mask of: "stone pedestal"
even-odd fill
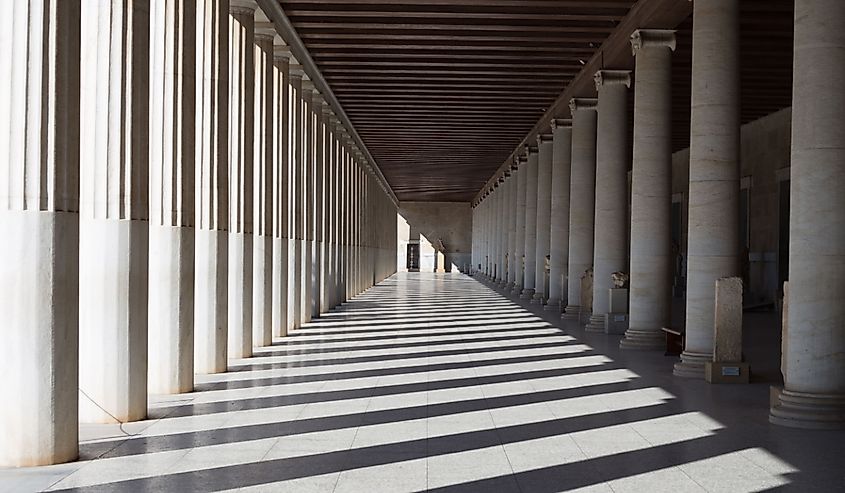
[[[629,306],[628,305],[628,289],[622,288],[612,288],[608,290],[609,304],[609,313],[606,314],[605,321],[605,333],[610,334],[624,334],[628,327],[629,320],[628,315]]]
[[[705,379],[710,383],[748,383],[749,375],[749,368],[747,364],[742,362],[742,297],[743,291],[741,278],[723,278],[716,281],[714,332],[714,350],[713,361],[705,363]]]
[[[845,81],[845,32],[841,29],[845,18],[845,3],[833,0],[795,0],[791,170],[791,204],[788,297],[785,301],[787,322],[784,332],[784,386],[770,412],[770,421],[775,424],[803,428],[831,429],[845,427],[845,304],[842,297],[845,292],[845,199],[841,184],[845,183],[845,117],[842,110],[845,100],[842,88]]]

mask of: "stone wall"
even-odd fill
[[[469,203],[457,202],[400,202],[400,213],[410,224],[419,229],[420,233],[431,242],[435,249],[439,249],[439,240],[445,247],[444,253],[447,260],[461,269],[468,268],[471,261],[472,241],[472,210]]]

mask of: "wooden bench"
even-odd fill
[[[665,356],[675,356],[679,355],[683,352],[685,345],[685,328],[677,329],[667,327],[663,327],[662,330],[666,336],[666,349]]]

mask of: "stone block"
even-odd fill
[[[716,284],[715,307],[714,340],[714,362],[723,362],[736,363],[742,361],[742,279],[737,277],[717,279]]]
[[[750,369],[748,363],[736,362],[711,362],[709,361],[705,363],[705,379],[708,383],[715,384],[727,383],[744,384],[749,383]]]
[[[605,333],[610,334],[623,334],[627,331],[629,319],[627,313],[608,313],[605,317]]]
[[[624,288],[612,288],[608,290],[609,296],[609,312],[617,314],[628,314],[628,289]]]

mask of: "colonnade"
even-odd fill
[[[588,330],[603,330],[608,310],[608,291],[613,271],[629,272],[629,326],[619,345],[624,349],[655,349],[663,345],[662,329],[670,324],[672,258],[670,232],[672,163],[671,60],[675,45],[674,30],[639,29],[630,34],[635,71],[604,69],[595,74],[598,99],[585,94],[570,101],[571,119],[553,119],[551,135],[539,135],[539,149],[531,144],[475,199],[473,268],[480,274],[535,295],[549,309],[586,324]],[[771,422],[798,427],[845,427],[845,305],[845,196],[840,188],[845,178],[845,92],[845,33],[838,27],[845,19],[845,4],[834,0],[796,0],[793,82],[791,192],[788,309],[784,318],[782,370],[785,384],[771,410]],[[704,363],[713,358],[715,280],[739,275],[740,110],[739,7],[738,0],[695,0],[693,11],[693,39],[685,348],[674,370],[676,376],[704,378]],[[633,153],[628,149],[627,97],[634,78]],[[581,278],[592,268],[592,312],[582,305]],[[548,294],[542,289],[540,255],[550,254]],[[551,178],[536,163],[549,163],[544,148],[551,139]],[[519,191],[515,203],[506,198],[514,187]],[[631,197],[628,201],[627,170],[631,169]],[[514,224],[514,229],[499,229],[500,223]],[[504,257],[497,252],[506,244]],[[550,196],[544,187],[551,182]],[[545,210],[551,198],[550,215]]]
[[[40,465],[73,460],[78,455],[78,422],[127,422],[146,418],[148,394],[191,392],[195,373],[226,372],[228,359],[251,357],[254,347],[263,347],[395,272],[397,211],[391,194],[334,109],[327,104],[266,15],[253,0],[158,0],[123,2],[29,0],[0,6],[0,73],[0,227],[0,321],[5,339],[0,352],[1,392],[9,399],[0,409],[0,466]]]

